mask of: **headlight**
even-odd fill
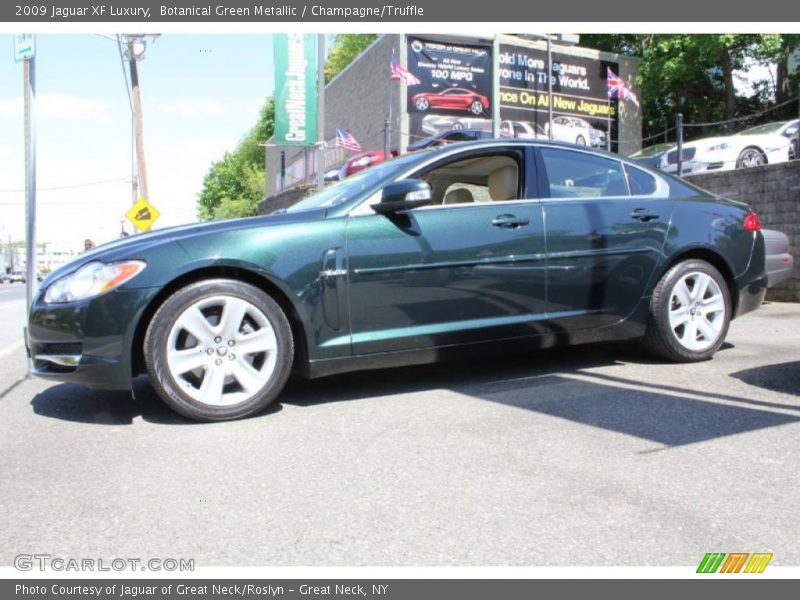
[[[716,144],[708,148],[708,152],[713,152],[725,150],[729,148],[729,144],[727,142],[723,142],[723,143]]]
[[[59,279],[47,289],[44,299],[45,303],[63,303],[90,298],[110,291],[128,281],[142,271],[146,266],[145,262],[135,260],[108,264],[97,262],[92,262],[85,265],[75,272]]]

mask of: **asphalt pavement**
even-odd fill
[[[732,323],[728,342],[712,361],[684,366],[653,361],[634,344],[602,344],[437,365],[343,375],[319,380],[290,382],[280,404],[253,419],[219,424],[192,424],[164,408],[144,377],[136,381],[136,401],[122,393],[99,392],[19,377],[26,363],[21,352],[6,357],[0,379],[0,529],[3,533],[0,565],[10,565],[15,554],[45,552],[64,557],[194,557],[196,566],[237,565],[697,565],[706,552],[773,552],[772,565],[800,565],[800,468],[800,305],[773,303]]]
[[[17,352],[23,347],[23,330],[25,315],[25,301],[26,287],[24,283],[0,284],[0,362],[3,356],[10,352]]]

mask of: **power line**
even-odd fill
[[[117,178],[74,184],[44,187],[37,187],[37,191],[52,191],[88,187],[118,182],[129,182],[131,178],[127,177]],[[0,193],[21,193],[25,191],[22,187],[18,189],[0,189]]]

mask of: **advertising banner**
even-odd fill
[[[407,44],[408,70],[420,83],[407,86],[407,103],[410,120],[410,131],[411,143],[425,136],[438,133],[442,130],[466,128],[471,121],[490,121],[492,98],[492,46],[460,44],[428,40],[417,37],[408,37]]]
[[[606,146],[606,136],[610,134],[612,142],[616,141],[618,126],[618,100],[607,98],[607,67],[618,74],[619,68],[617,63],[559,53],[554,51],[552,55],[552,86],[553,140],[602,147]],[[548,137],[548,83],[547,52],[543,50],[503,43],[500,47],[499,66],[501,133],[518,137]]]
[[[312,34],[279,34],[274,36],[275,86],[275,143],[279,145],[314,146],[317,138],[317,66],[316,36]]]

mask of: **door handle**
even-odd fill
[[[509,229],[514,229],[522,226],[526,226],[530,223],[529,219],[520,217],[510,214],[502,214],[495,217],[491,222],[493,226]]]
[[[635,220],[639,220],[643,222],[648,222],[652,220],[658,219],[660,215],[655,213],[649,212],[643,208],[637,208],[630,214],[631,218]]]

